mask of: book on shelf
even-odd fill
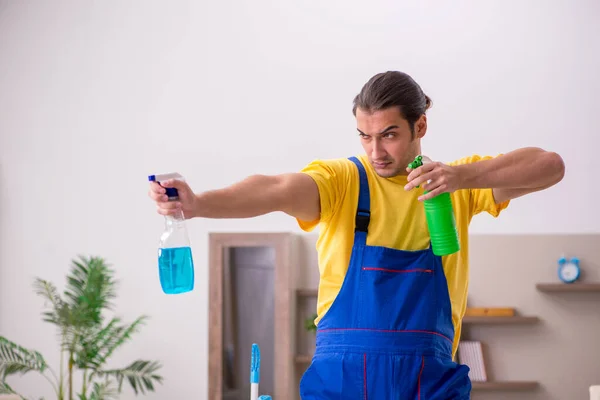
[[[483,347],[482,342],[478,341],[464,340],[459,343],[458,352],[458,360],[460,364],[466,365],[470,368],[469,377],[473,382],[487,382],[487,373],[486,371],[483,353]]]
[[[474,317],[488,316],[489,317],[510,317],[515,316],[515,309],[507,307],[467,307],[465,312],[465,316]]]

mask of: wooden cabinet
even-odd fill
[[[260,394],[268,394],[277,399],[292,399],[295,393],[293,373],[294,365],[294,355],[292,351],[292,330],[293,296],[291,276],[292,266],[292,236],[288,233],[211,233],[209,237],[209,366],[208,399],[220,400],[248,398],[250,393],[249,376],[252,343],[259,343],[261,353]]]

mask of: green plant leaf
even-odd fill
[[[94,383],[93,390],[88,400],[118,400],[119,396],[119,393],[117,389],[114,385],[113,381],[107,381],[100,383]]]
[[[316,332],[317,327],[316,326],[314,322],[318,316],[315,312],[315,314],[311,315],[311,317],[307,318],[304,322],[305,329],[310,332]]]
[[[163,377],[154,373],[162,366],[157,361],[137,360],[125,368],[105,371],[97,371],[99,376],[107,375],[116,378],[119,388],[121,392],[123,381],[127,380],[137,396],[140,392],[144,394],[148,391],[154,391],[154,383],[162,383]]]
[[[44,316],[43,320],[59,326],[63,326],[67,323],[69,315],[68,307],[62,299],[54,284],[40,278],[36,278],[33,285],[35,293],[45,299],[50,303],[51,307],[50,306],[51,311],[44,312],[42,315]]]
[[[147,316],[141,316],[129,325],[120,325],[121,320],[118,318],[111,319],[108,324],[102,328],[91,329],[82,336],[80,342],[80,346],[75,353],[75,361],[78,368],[83,369],[88,368],[96,370],[102,367],[115,350],[129,340],[133,334],[137,332],[142,324],[147,320]]]
[[[21,396],[14,391],[6,382],[2,381],[0,381],[0,395],[11,394],[16,395],[22,398],[22,396]]]
[[[0,337],[0,381],[4,381],[8,375],[20,373],[23,374],[32,371],[38,371],[42,373],[46,370],[47,366],[46,362],[41,354],[36,351],[26,349],[11,341],[3,337]]]
[[[36,278],[33,285],[35,293],[46,300],[45,306],[50,310],[42,312],[43,320],[53,324],[59,328],[58,337],[61,341],[61,347],[66,350],[70,341],[66,340],[70,338],[67,332],[71,324],[72,319],[72,313],[69,306],[61,297],[55,285],[41,278]]]
[[[92,327],[102,323],[102,313],[104,309],[111,309],[113,305],[111,301],[116,297],[115,288],[116,283],[113,277],[113,272],[108,266],[102,258],[96,257],[86,258],[80,255],[79,260],[72,260],[73,265],[70,272],[67,277],[67,285],[64,294],[71,311],[70,325],[77,327]]]

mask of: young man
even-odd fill
[[[395,399],[469,399],[471,386],[467,367],[454,362],[466,303],[468,284],[468,225],[475,214],[486,212],[497,217],[513,198],[547,188],[559,182],[564,174],[564,163],[558,154],[537,148],[524,148],[494,157],[470,156],[448,164],[436,162],[411,170],[406,167],[421,151],[421,140],[427,132],[426,112],[432,102],[411,77],[401,72],[385,72],[372,77],[355,98],[353,110],[365,154],[347,159],[313,161],[300,172],[271,176],[255,175],[226,188],[196,194],[183,182],[163,182],[161,186],[178,188],[180,202],[167,202],[164,188],[151,181],[149,195],[157,204],[159,214],[166,215],[180,207],[188,218],[245,218],[281,211],[295,217],[304,231],[320,227],[318,246],[320,276],[317,327],[317,348],[311,364],[300,382],[301,399],[391,400]],[[434,255],[431,249],[422,201],[444,192],[451,193],[461,248],[457,253],[442,257]]]

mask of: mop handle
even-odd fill
[[[260,350],[258,345],[255,342],[252,346],[251,356],[250,375],[250,381],[251,387],[250,400],[258,400],[259,387],[260,373]]]

